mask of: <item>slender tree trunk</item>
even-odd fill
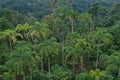
[[[64,32],[65,28],[63,27],[64,25],[64,17],[61,25],[62,25],[61,29],[62,27],[61,31],[60,35],[61,33],[60,37],[61,36],[60,40],[61,42],[61,58],[62,56],[61,60],[62,58],[62,64],[65,68],[65,62],[64,55],[65,57],[64,50],[64,42],[65,34],[65,30]]]
[[[41,52],[41,71],[43,72],[44,71],[43,60],[43,54]]]
[[[58,0],[54,0],[52,7],[52,8],[54,15],[55,13],[56,4]]]
[[[97,17],[93,16],[93,23],[92,30],[96,30],[96,25],[95,27],[96,22],[96,18]]]
[[[14,73],[12,73],[12,79],[15,80],[16,80]]]
[[[96,58],[96,70],[98,68],[99,58],[99,53],[100,49],[98,45],[98,52]]]
[[[96,62],[96,70],[98,67],[98,63],[99,57],[99,53],[97,53]]]
[[[49,76],[49,80],[51,80],[50,76],[51,78],[50,74],[51,76],[50,71],[50,63],[51,65],[50,60],[50,56],[48,56],[48,68]]]
[[[25,37],[25,31],[23,31],[23,39],[27,39]]]
[[[118,80],[120,80],[120,68],[119,66],[118,73]]]
[[[25,72],[23,72],[23,80],[26,80],[25,76]]]
[[[83,70],[83,57],[82,56],[80,57],[81,63],[81,70]]]
[[[72,18],[71,22],[71,26],[72,28],[71,29],[73,30],[71,30],[73,34],[74,30],[74,22]]]
[[[92,29],[93,23],[94,22],[91,22],[90,21],[89,26],[90,31],[94,30]]]
[[[12,49],[12,42],[10,38],[9,39],[9,45],[10,49],[9,49],[11,53]]]
[[[71,19],[71,28],[72,34],[74,31],[74,21],[72,17]],[[71,12],[73,10],[72,6],[73,4],[73,0],[70,0],[70,6]]]
[[[22,73],[23,77],[23,80],[26,80],[24,69],[24,65],[22,65],[23,75]],[[25,61],[21,62],[24,63],[24,62]]]
[[[70,5],[71,11],[73,9],[72,7],[73,3],[73,0],[70,0]]]
[[[72,57],[73,65],[72,63],[73,72],[75,72],[75,63],[74,65],[75,60],[73,56]]]
[[[23,77],[24,77],[23,74],[17,74],[15,80],[24,80]],[[13,78],[13,80],[14,80],[14,79]]]
[[[64,39],[61,44],[62,48],[61,46],[62,52],[62,65],[65,66],[64,55]]]
[[[75,65],[73,63],[72,68],[73,66],[73,72],[75,72]]]
[[[32,70],[30,68],[29,72],[30,70],[30,80],[32,80]]]
[[[33,44],[34,46],[35,44],[35,39],[32,40]],[[33,50],[36,51],[36,49],[37,48],[33,47]]]

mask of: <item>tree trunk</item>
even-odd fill
[[[120,80],[120,67],[118,70],[118,80]]]
[[[65,65],[64,56],[64,39],[61,44],[62,48],[61,46],[62,52],[62,65],[65,66],[64,63]]]
[[[92,28],[93,24],[92,23],[94,22],[89,22],[89,30],[92,31],[93,29]]]
[[[72,68],[73,72],[75,72],[75,60],[73,56],[72,55],[72,59],[70,59],[74,62],[72,62],[72,66],[73,70]]]
[[[72,18],[71,23],[71,28],[73,30],[71,30],[73,34],[74,30],[74,22]]]
[[[83,70],[83,57],[82,56],[80,57],[81,63],[81,70]]]
[[[9,50],[11,53],[12,49],[12,42],[10,38],[9,39],[9,48],[10,48]]]
[[[96,70],[98,68],[99,58],[99,53],[100,49],[98,45],[98,52],[96,58]]]
[[[23,80],[26,80],[25,76],[25,72],[23,72]]]
[[[26,80],[24,69],[24,65],[22,65],[23,75],[22,73],[23,77],[23,80]],[[23,62],[24,64],[24,61]]]
[[[72,17],[71,18],[71,28],[72,34],[74,31],[74,21]],[[70,0],[70,4],[71,12],[73,10],[72,6],[73,4],[73,0]]]
[[[30,68],[29,72],[30,70],[30,80],[32,80],[32,70]]]
[[[99,58],[99,54],[98,52],[96,59],[96,70],[98,67],[98,62]]]
[[[93,16],[93,23],[92,30],[96,30],[96,25],[95,27],[96,22],[96,18],[97,17]]]
[[[23,39],[27,39],[25,37],[25,31],[23,31]]]
[[[41,71],[43,72],[44,71],[43,60],[43,54],[41,52]]]
[[[73,10],[72,5],[73,7],[73,0],[70,0],[70,6],[71,10]]]
[[[52,7],[53,12],[55,15],[55,9],[57,1],[58,0],[54,0]]]
[[[12,80],[17,80],[14,73],[12,73]]]
[[[15,80],[23,80],[23,75],[22,74],[18,74],[17,73],[16,78]],[[14,79],[13,78],[13,80],[14,80]]]
[[[49,76],[49,80],[51,80],[50,75],[51,75],[50,72],[50,63],[51,65],[50,60],[50,56],[48,56],[48,68]]]

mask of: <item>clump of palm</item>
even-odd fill
[[[94,70],[91,70],[90,73],[92,77],[94,77],[95,80],[99,80],[103,77],[105,77],[105,72],[103,71],[101,71],[98,69]]]
[[[11,51],[12,49],[12,45],[15,44],[16,40],[17,42],[17,38],[15,37],[19,37],[23,38],[23,37],[19,32],[18,34],[15,30],[9,29],[6,30],[0,33],[0,40],[6,41],[6,44],[8,42],[10,43],[6,45],[9,46],[9,50]]]

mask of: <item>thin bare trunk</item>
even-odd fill
[[[81,70],[83,70],[83,57],[82,56],[80,57],[81,63]]]
[[[96,70],[98,68],[99,58],[99,53],[100,49],[98,45],[98,52],[96,58]]]
[[[75,70],[75,60],[73,56],[72,57],[73,64],[72,65],[73,69],[73,73]]]
[[[50,63],[51,65],[50,60],[50,56],[48,56],[48,68],[49,76],[49,80],[51,80],[50,75],[51,75],[50,72]]]
[[[25,72],[23,72],[23,80],[26,80],[25,76]]]
[[[57,0],[54,0],[52,7],[53,13],[55,13],[55,11]]]
[[[74,28],[74,21],[72,16],[71,19],[71,30],[73,34]],[[70,4],[71,12],[73,10],[72,6],[73,4],[73,0],[70,0]]]
[[[98,67],[98,63],[99,57],[99,53],[97,54],[96,63],[96,70]]]
[[[23,77],[23,80],[26,80],[24,69],[24,65],[22,65],[23,75],[22,73]],[[24,63],[24,62],[25,61],[21,62]]]
[[[70,0],[70,5],[72,11],[73,0]]]
[[[23,31],[23,38],[26,39],[25,36],[25,31]]]
[[[89,28],[91,32],[93,30],[92,27],[93,26],[92,23],[94,22],[90,22],[89,24]]]
[[[93,21],[92,30],[96,30],[96,25],[95,27],[96,22],[96,18],[97,17],[93,16]]]
[[[118,70],[118,80],[120,80],[120,67]]]
[[[12,73],[12,79],[15,80],[16,80],[15,75],[16,74]]]
[[[32,70],[30,68],[29,72],[30,70],[30,80],[32,80]]]
[[[43,60],[43,54],[41,52],[41,71],[43,72],[44,71]]]
[[[11,53],[12,49],[12,42],[10,38],[9,39],[9,47],[11,49],[9,49]]]
[[[64,56],[64,41],[63,39],[61,46],[62,44],[62,65],[65,66],[64,63],[65,65]]]
[[[72,31],[73,34],[74,30],[74,22],[72,18],[71,22],[71,26],[72,28],[71,32]]]

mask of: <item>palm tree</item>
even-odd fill
[[[24,72],[25,67],[28,67],[28,71],[30,72],[30,80],[32,80],[32,68],[35,62],[34,61],[33,57],[31,53],[32,52],[30,48],[26,46],[22,45],[24,46],[17,47],[15,48],[17,49],[12,52],[11,53],[9,57],[9,62],[8,60],[7,64],[9,68],[12,73],[15,73],[16,77],[16,79],[21,78],[18,76],[22,76],[23,79],[20,80],[26,80],[25,75],[25,70]]]
[[[100,49],[102,46],[110,44],[112,41],[112,35],[109,33],[108,32],[105,28],[100,28],[102,29],[98,29],[97,32],[96,32],[94,37],[93,40],[95,42],[94,47],[97,47],[97,51],[96,62],[96,69],[97,69],[99,61]]]
[[[70,21],[71,27],[71,31],[73,34],[74,31],[75,26],[74,28],[74,26],[75,18],[77,21],[78,15],[77,11],[76,11],[72,9],[71,9],[66,16],[67,16]]]
[[[40,44],[42,44],[42,47],[44,54],[48,59],[48,68],[49,76],[49,80],[51,80],[50,77],[50,71],[51,61],[51,57],[57,55],[58,55],[59,51],[59,44],[56,40],[55,38],[52,38],[44,40],[44,42]]]
[[[79,34],[75,32],[71,33],[68,33],[67,38],[66,36],[65,47],[65,60],[68,61],[66,60],[71,59],[72,63],[71,61],[73,68],[73,72],[75,68],[75,66],[77,63],[79,58],[79,54],[77,53],[76,52],[75,46],[76,42],[76,41],[79,37]]]
[[[31,40],[33,43],[34,41],[34,40],[39,38],[40,37],[39,32],[35,30],[33,26],[32,25],[30,29],[27,33],[26,31],[26,39]]]
[[[22,34],[24,39],[26,39],[26,34],[30,29],[30,25],[27,23],[23,24],[22,26],[22,24],[18,24],[16,28],[15,29],[16,31]]]
[[[52,34],[52,32],[49,28],[49,25],[47,23],[43,22],[39,23],[40,22],[35,22],[34,27],[33,25],[33,30],[39,33],[41,39],[45,39],[46,38],[51,34]]]
[[[103,28],[99,28],[98,30],[97,28],[97,31],[90,32],[87,36],[88,43],[89,41],[92,45],[92,49],[95,51],[96,55],[96,61],[95,68],[97,69],[98,68],[99,58],[100,54],[102,50],[101,48],[105,46],[106,45],[108,45],[112,43],[113,36],[109,33],[107,29]]]
[[[100,80],[100,78],[105,76],[105,75],[104,71],[101,71],[98,69],[94,70],[92,70],[90,71],[91,77],[92,75],[95,79],[96,80]]]
[[[79,16],[78,16],[78,21],[80,21],[80,23],[83,24],[81,25],[82,27],[80,28],[81,33],[84,33],[87,32],[91,30],[91,27],[92,27],[92,17],[91,17],[91,14],[88,13],[86,12],[87,13],[79,14]],[[81,29],[82,28],[82,29]]]
[[[105,62],[106,65],[108,65],[106,68],[106,72],[108,68],[109,69],[109,68],[111,65],[116,66],[116,71],[119,71],[117,72],[118,74],[117,78],[118,76],[118,80],[120,79],[120,51],[115,51],[111,54],[113,55],[108,56]],[[110,69],[115,69],[113,67]],[[109,71],[110,71],[111,70],[109,70]]]
[[[57,31],[57,37],[60,38],[61,46],[61,51],[62,59],[61,57],[62,61],[62,65],[64,66],[65,64],[63,63],[65,63],[64,59],[65,55],[64,57],[65,53],[64,55],[64,50],[65,38],[68,31],[68,23],[65,23],[65,22],[67,18],[66,15],[68,14],[67,10],[68,11],[66,7],[59,6],[57,10],[56,11],[56,15],[57,17],[55,21],[56,21],[55,24],[56,26],[57,24],[57,28],[55,29],[59,29]],[[59,33],[58,34],[58,32],[59,32]]]
[[[96,30],[97,24],[99,24],[98,19],[97,18],[104,13],[105,13],[105,8],[97,3],[94,4],[90,7],[88,11],[92,16],[93,23],[92,28],[92,30]]]
[[[0,39],[2,40],[6,40],[7,41],[8,39],[9,45],[9,49],[11,52],[12,48],[12,44],[14,44],[16,42],[17,38],[16,37],[18,36],[22,38],[22,36],[19,32],[18,34],[15,30],[13,30],[8,29],[0,33]]]
[[[79,39],[76,40],[75,49],[78,51],[76,51],[79,55],[81,64],[81,68],[83,71],[83,67],[84,57],[85,54],[90,53],[91,49],[92,51],[91,44],[84,39],[79,38]]]
[[[41,39],[38,39],[41,41],[39,42],[43,42],[43,40],[47,38],[47,36],[48,38],[51,33],[52,35],[52,31],[49,29],[49,25],[47,23],[43,22],[39,23],[41,22],[35,22],[34,26],[32,28],[33,31],[31,32],[34,32],[31,36],[33,35]],[[41,60],[41,67],[42,73],[44,71],[43,64],[43,56],[44,58],[42,46],[45,44],[41,43],[40,44],[38,44],[38,50],[40,54]]]
[[[44,59],[43,61],[44,57],[44,46],[43,48],[44,44],[42,41],[41,43],[35,46],[38,48],[36,48],[40,55],[40,59],[41,69],[42,73],[44,70]]]

